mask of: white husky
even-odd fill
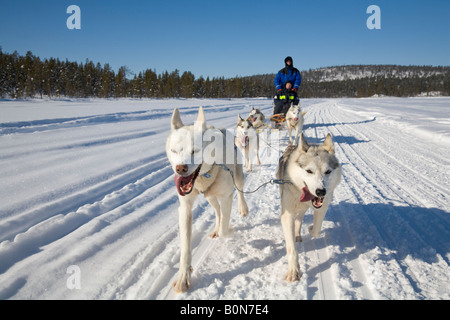
[[[286,243],[288,263],[288,271],[285,276],[285,280],[291,282],[299,280],[301,275],[295,241],[302,242],[300,234],[302,219],[308,208],[314,209],[314,224],[308,228],[312,237],[318,236],[334,190],[340,181],[341,175],[340,165],[335,155],[332,138],[329,133],[322,145],[309,145],[302,134],[299,146],[289,145],[280,161],[276,175],[278,179],[288,180],[290,182],[280,185],[281,211],[281,221]]]
[[[289,137],[290,144],[297,144],[297,141],[300,133],[302,132],[304,121],[303,115],[300,106],[300,104],[296,105],[292,104],[291,105],[286,115],[286,120]],[[292,130],[296,130],[295,133],[295,137],[296,138],[292,139]]]
[[[216,218],[216,225],[214,231],[210,236],[214,238],[219,237],[228,237],[232,235],[232,231],[229,227],[229,222],[231,211],[234,187],[234,183],[241,191],[244,185],[244,178],[242,165],[238,165],[234,156],[234,163],[226,163],[226,167],[218,165],[214,162],[206,161],[202,154],[209,144],[203,141],[203,136],[207,130],[215,129],[209,125],[207,129],[203,108],[199,108],[197,122],[190,126],[183,126],[178,109],[174,110],[171,121],[171,131],[166,143],[166,152],[170,163],[175,174],[174,178],[180,204],[178,211],[180,231],[181,246],[180,267],[177,279],[173,285],[176,292],[183,292],[190,288],[192,267],[191,260],[192,207],[197,196],[202,193],[215,210]],[[248,208],[242,193],[238,192],[238,210],[242,216],[247,216]],[[225,136],[223,131],[216,130],[220,134]],[[231,173],[226,170],[231,171],[234,177],[234,182]]]
[[[238,115],[238,120],[236,130],[235,144],[244,156],[245,157],[246,169],[251,172],[252,168],[252,160],[256,155],[256,163],[259,167],[260,163],[259,154],[259,137],[256,129],[252,125],[251,121],[242,119],[240,115]]]

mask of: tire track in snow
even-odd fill
[[[332,269],[333,262],[330,258],[325,238],[323,234],[318,238],[312,239],[307,229],[309,229],[302,226],[303,241],[302,240],[303,253],[305,261],[305,271],[302,276],[307,278],[307,286],[306,291],[308,300],[331,300],[338,299],[335,292],[334,283],[334,275]]]
[[[142,264],[132,263],[113,277],[109,272],[105,274],[90,265],[101,261],[106,265],[110,265],[117,269],[126,261],[134,261],[129,255],[135,253],[133,249],[142,245],[141,239],[138,235],[140,231],[147,224],[160,225],[161,234],[144,233],[147,240],[143,245],[147,248],[151,247],[150,254],[157,253],[158,246],[163,246],[175,233],[175,227],[177,219],[172,220],[170,214],[166,217],[159,213],[160,208],[170,208],[176,199],[176,195],[171,189],[173,181],[166,167],[149,175],[114,192],[97,202],[82,208],[73,215],[83,216],[92,215],[90,219],[83,220],[75,230],[69,233],[61,235],[52,242],[46,245],[46,250],[25,258],[20,264],[20,268],[26,268],[31,264],[38,264],[45,260],[52,261],[50,273],[54,270],[66,269],[69,260],[80,266],[84,273],[83,280],[86,284],[98,282],[108,275],[112,277],[105,280],[105,286],[102,293],[94,292],[92,298],[121,298],[120,289],[130,284],[139,271],[151,264],[151,259],[144,254],[145,250],[138,249],[136,255],[144,256]],[[152,186],[147,183],[159,174],[163,179]],[[77,290],[70,292],[75,295],[66,297],[76,299],[86,297],[84,292],[84,296],[77,296]],[[58,297],[58,290],[62,289],[58,287],[48,291]],[[168,226],[174,230],[166,234],[162,232]],[[129,238],[127,244],[124,248],[123,238]],[[111,290],[111,285],[115,283],[121,284]],[[68,295],[66,289],[60,296]],[[72,220],[64,222],[72,225]],[[119,256],[125,259],[117,260]],[[115,280],[120,278],[122,282]],[[166,191],[160,193],[161,189]],[[97,284],[100,289],[101,284]],[[46,232],[52,234],[55,232]]]
[[[393,148],[393,143],[387,139],[386,135],[389,137],[394,136],[394,133],[390,134],[390,131],[383,136],[378,132],[383,132],[387,129],[383,126],[383,130],[377,130],[373,129],[369,126],[365,126],[363,131],[358,131],[350,126],[346,126],[356,136],[361,136],[367,141],[373,141],[366,135],[368,134],[372,137],[377,137],[377,143],[371,143],[371,147],[375,148],[379,152],[378,157],[371,157],[370,161],[376,165],[383,168],[383,171],[389,171],[388,177],[392,179],[392,175],[396,177],[395,182],[404,188],[404,191],[410,194],[419,194],[423,192],[430,194],[429,198],[433,199],[433,202],[428,202],[415,196],[415,200],[420,200],[418,204],[427,205],[433,204],[437,202],[441,204],[443,208],[447,207],[448,188],[435,182],[414,168],[419,167],[426,162],[428,167],[431,163],[434,167],[445,168],[449,166],[448,160],[441,159],[442,163],[436,163],[436,156],[428,157],[423,152],[424,148],[411,143],[408,141],[403,142],[396,136],[395,154],[385,151]],[[402,183],[403,176],[420,181],[417,185],[425,185],[419,190],[412,191],[405,188],[406,183]],[[409,157],[407,161],[413,161],[412,165],[395,157],[400,154],[414,154],[414,157]],[[447,175],[449,171],[444,169],[441,174]],[[342,125],[344,124],[334,116],[335,120]],[[406,150],[399,150],[399,148],[403,148],[407,146]],[[388,165],[391,161],[395,166]],[[378,145],[383,142],[383,147]],[[445,182],[450,179],[442,179]],[[380,155],[384,157],[382,161]],[[421,160],[416,162],[416,158]]]
[[[17,262],[33,253],[38,252],[40,247],[63,238],[82,226],[94,219],[100,217],[106,221],[106,214],[134,199],[147,190],[165,180],[170,170],[164,162],[159,169],[155,168],[156,161],[125,173],[118,176],[114,179],[96,186],[85,193],[75,195],[34,211],[26,215],[27,226],[20,225],[20,221],[9,222],[0,226],[14,235],[14,241],[2,241],[0,249],[0,274]],[[62,208],[69,206],[75,209],[65,214],[61,213]],[[11,230],[11,227],[17,224],[24,231]],[[43,213],[47,214],[47,218],[42,220]],[[76,206],[76,198],[82,201]],[[31,219],[31,216],[36,216],[36,220]],[[108,224],[114,220],[109,218]],[[101,200],[94,201],[100,197]]]
[[[376,173],[374,168],[349,144],[343,144],[338,146],[345,158],[352,167],[353,176],[359,175],[361,180],[357,183],[353,185],[352,189],[355,194],[359,194],[358,201],[367,206],[371,203],[389,203],[383,200],[392,194],[396,194],[394,190],[390,187],[390,182],[380,182],[378,169]],[[393,246],[385,242],[388,240],[391,244],[397,243],[389,229],[380,227],[386,225],[385,217],[381,220],[376,219],[378,216],[373,214],[368,216],[372,226],[375,226],[379,234],[383,240],[380,244],[384,243],[384,247],[388,248]],[[396,256],[395,252],[392,252],[388,255],[391,262],[395,261],[399,268],[396,277],[405,277],[400,281],[405,285],[408,283],[411,289],[402,289],[408,292],[412,292],[416,291],[415,286],[415,282],[407,275],[402,259]],[[390,213],[387,218],[394,218],[395,210],[386,207]],[[394,220],[390,223],[397,225],[402,225]],[[362,185],[366,187],[363,191],[359,186]],[[335,129],[340,133],[340,129]]]
[[[61,197],[57,197],[51,201],[45,201],[46,197],[37,202],[37,207],[12,216],[11,218],[4,219],[0,225],[0,241],[8,240],[12,240],[14,236],[24,232],[29,228],[57,215],[66,214],[84,206],[97,201],[103,198],[108,194],[144,177],[167,166],[167,161],[164,161],[164,156],[161,155],[149,158],[148,162],[132,164],[130,168],[123,168],[114,171],[108,174],[102,174],[101,176],[91,179],[91,186],[86,187],[85,182],[79,186],[71,186],[72,189],[80,191]],[[65,194],[65,191],[59,190],[60,194]],[[155,184],[159,182],[155,181]]]
[[[309,299],[336,299],[348,297],[355,299],[373,299],[374,295],[371,290],[367,287],[367,281],[365,273],[358,258],[358,252],[352,249],[350,252],[342,252],[349,248],[356,248],[354,239],[349,235],[348,223],[343,215],[338,221],[334,221],[331,231],[327,230],[325,227],[332,217],[339,216],[338,213],[342,213],[340,206],[347,196],[345,191],[343,197],[338,194],[343,187],[340,185],[336,190],[325,219],[321,234],[318,239],[311,240],[309,234],[305,245],[309,250],[305,249],[306,253],[313,250],[316,252],[315,257],[318,262],[316,265],[320,263],[321,272],[317,272],[319,277],[318,292],[314,292],[312,288],[308,288]],[[308,131],[314,130],[315,136],[305,133],[312,140],[323,140],[326,134],[325,130],[319,128],[325,121],[329,120],[325,112],[329,104],[325,102],[318,105],[313,105],[307,112],[308,119],[313,117],[313,122],[308,127]],[[341,282],[345,282],[346,288],[341,290],[339,286]],[[331,235],[338,236],[338,239],[328,240]],[[357,289],[352,285],[350,286],[346,283],[357,284]],[[335,140],[335,149],[339,144]],[[339,156],[339,159],[343,164],[344,160]],[[336,223],[341,224],[341,229],[336,224]],[[345,266],[349,270],[343,270]],[[335,249],[336,245],[340,248]],[[346,183],[343,180],[341,184]],[[334,127],[332,125],[326,127]]]
[[[341,162],[351,167],[344,166],[343,175],[343,183],[350,183],[352,193],[357,196],[356,201],[366,206],[371,203],[384,202],[386,188],[390,189],[387,184],[380,184],[378,175],[368,163],[363,160],[359,153],[353,148],[351,144],[343,143],[335,143],[336,153],[341,154],[339,157]],[[321,129],[319,123],[325,123],[325,121],[333,120],[330,109],[331,104],[324,104],[320,112],[321,116],[316,120],[319,120],[314,128],[317,135],[321,137],[325,135]],[[380,235],[381,239],[389,239],[385,229],[379,227],[384,225],[383,221],[372,221],[374,215],[370,215],[371,221],[369,225],[375,227]],[[334,125],[332,126],[327,126],[328,130],[332,132],[335,137],[344,136],[348,136]],[[402,266],[400,259],[395,259],[400,270]],[[354,280],[364,284],[364,276],[359,280],[354,278]],[[406,276],[401,270],[396,272],[401,276]],[[394,254],[389,254],[390,260],[394,260]],[[408,281],[403,280],[402,283],[408,283]],[[337,188],[342,190],[342,185]],[[361,184],[365,189],[360,188]],[[372,201],[367,201],[368,197]],[[359,266],[356,268],[362,270]],[[387,244],[383,246],[389,247]],[[329,114],[326,114],[327,109]],[[391,194],[391,192],[386,193]]]
[[[386,204],[385,209],[385,214],[371,212],[368,216],[371,221],[372,225],[376,227],[384,242],[384,247],[388,248],[392,248],[389,256],[396,261],[401,270],[397,271],[397,276],[405,277],[408,281],[412,289],[408,290],[404,287],[405,295],[408,291],[411,297],[420,298],[423,285],[420,281],[420,277],[416,275],[416,270],[417,261],[412,261],[405,256],[408,253],[418,254],[422,259],[426,256],[417,251],[417,247],[425,246],[431,248],[438,247],[435,240],[431,243],[427,243],[427,239],[423,238],[417,230],[418,224],[410,222],[417,219],[413,212],[419,210],[413,207],[410,217],[415,217],[406,220],[403,215],[398,215],[399,207],[393,206],[389,197],[395,195],[402,206],[417,203],[416,197],[411,194],[408,189],[396,184],[392,182],[391,177],[384,175],[385,164],[376,163],[377,161],[371,163],[366,153],[358,152],[353,145],[347,145],[341,145],[343,154],[348,156],[349,163],[353,168],[353,173],[363,174],[363,179],[367,179],[366,190],[361,190],[359,186],[361,182],[352,185],[355,193],[361,195],[358,201],[368,206],[374,203]],[[354,131],[349,125],[345,125],[341,128],[345,128]],[[370,188],[375,188],[376,192],[367,192]],[[397,226],[398,231],[394,231],[392,226]],[[445,248],[441,251],[445,254],[447,252]],[[404,194],[410,195],[405,199]],[[370,159],[377,159],[378,155]],[[341,129],[337,129],[342,135]],[[406,284],[404,280],[399,282]],[[375,172],[377,167],[381,168]],[[409,242],[404,240],[409,238]],[[406,226],[408,231],[404,230]]]
[[[173,253],[172,245],[177,234],[178,229],[176,216],[169,214],[176,210],[175,202],[177,197],[171,188],[174,182],[170,174],[165,180],[154,186],[149,188],[143,193],[125,204],[123,208],[117,208],[118,213],[111,212],[107,215],[114,215],[114,219],[110,226],[101,233],[92,235],[93,241],[98,238],[103,249],[95,252],[92,258],[93,263],[99,260],[106,262],[113,260],[111,264],[114,268],[102,284],[102,290],[95,299],[142,299],[155,283],[154,276],[158,279],[164,276],[166,267],[170,265],[167,261],[161,261],[161,254],[165,257]],[[147,232],[147,226],[155,227],[158,232]],[[87,255],[84,259],[89,264],[91,258]],[[120,257],[120,262],[114,262],[115,257]]]
[[[367,170],[379,167],[381,169],[376,172],[377,177],[381,177],[384,182],[384,189],[390,191],[382,199],[388,199],[389,195],[397,195],[399,204],[410,206],[411,216],[416,217],[412,219],[403,219],[402,226],[408,226],[413,237],[424,247],[434,248],[448,261],[446,255],[450,250],[450,245],[442,240],[442,235],[446,235],[446,238],[450,237],[450,221],[448,215],[435,214],[431,208],[426,216],[420,212],[420,208],[427,208],[431,205],[433,207],[446,208],[440,197],[437,197],[442,193],[437,193],[433,187],[435,183],[427,186],[423,180],[430,181],[426,178],[422,179],[422,175],[418,175],[414,169],[398,161],[394,156],[385,152],[377,144],[371,143],[375,148],[388,158],[397,163],[397,167],[386,166],[386,160],[383,161],[379,153],[374,157],[365,157],[364,161],[367,165]],[[370,139],[360,131],[356,132],[352,127],[346,126],[356,134],[362,135],[368,140]],[[405,169],[406,167],[412,174],[404,174],[400,175],[398,172]],[[435,221],[433,230],[427,227],[431,221]],[[361,158],[368,153],[359,151],[358,156]],[[372,184],[375,185],[379,184],[379,179],[373,179]],[[426,199],[431,199],[424,202],[424,194]],[[405,152],[400,150],[397,152]],[[374,133],[371,130],[370,134]],[[444,175],[448,173],[443,172]],[[398,177],[394,179],[391,177]]]

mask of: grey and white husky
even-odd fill
[[[290,144],[297,144],[297,142],[299,135],[302,131],[303,129],[304,119],[300,106],[300,105],[301,104],[295,105],[291,103],[291,105],[287,113],[286,114],[286,120],[289,138]],[[293,140],[292,138],[292,131],[295,130],[295,136]]]
[[[254,158],[256,157],[256,163],[259,167],[260,163],[259,152],[259,137],[256,129],[252,125],[251,120],[243,120],[239,114],[238,119],[236,127],[236,131],[235,144],[244,156],[245,158],[245,163],[247,171],[252,171],[252,163]]]
[[[177,278],[173,285],[176,292],[184,292],[191,286],[191,274],[193,270],[191,264],[192,207],[197,196],[202,193],[215,210],[216,218],[216,225],[211,238],[232,236],[232,231],[229,227],[229,223],[232,205],[234,186],[242,190],[244,185],[244,176],[241,164],[237,164],[235,155],[232,163],[226,163],[226,166],[220,166],[214,161],[209,161],[204,155],[207,149],[211,149],[207,141],[212,139],[203,139],[206,133],[220,135],[213,140],[226,140],[225,132],[206,125],[203,109],[200,107],[196,124],[186,127],[182,122],[178,109],[174,110],[171,121],[171,131],[166,143],[166,153],[175,175],[174,179],[180,204],[178,211],[181,243],[180,266]],[[237,192],[238,208],[241,215],[245,217],[248,213],[248,208],[242,192]],[[234,180],[231,175],[229,171],[233,172]],[[231,144],[234,150],[233,140]]]
[[[261,112],[259,108],[257,109],[256,110],[253,106],[252,109],[249,115],[248,120],[250,120],[250,121],[252,125],[255,129],[261,129],[264,127],[265,123],[265,117],[263,113]]]
[[[281,221],[286,243],[286,247],[288,262],[288,271],[285,276],[285,280],[291,282],[299,280],[301,275],[295,241],[302,242],[300,233],[303,216],[309,207],[314,211],[314,224],[308,228],[312,237],[318,237],[326,213],[332,198],[333,192],[341,180],[341,168],[338,160],[335,155],[334,147],[331,135],[329,133],[322,145],[309,145],[302,133],[299,146],[289,145],[280,159],[276,175],[277,179],[289,180],[288,184],[280,184],[281,212]]]

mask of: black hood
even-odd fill
[[[291,72],[297,71],[293,66],[293,61],[292,57],[289,56],[285,58],[284,63],[285,61],[285,67],[280,71],[287,75]],[[287,61],[291,61],[291,65],[289,66],[287,63]]]
[[[290,61],[291,61],[291,67],[293,67],[293,61],[292,57],[289,56],[285,58],[284,63],[285,61],[285,66],[288,67],[287,62]]]

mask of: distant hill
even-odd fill
[[[332,67],[303,71],[302,74],[304,80],[302,94],[305,97],[367,97],[375,95],[400,96],[402,97],[424,95],[450,95],[450,67],[414,66],[382,65],[352,65],[350,66],[342,66]]]
[[[414,66],[384,65],[349,65],[345,66],[337,66],[301,71],[302,79],[302,84],[299,93],[302,98],[315,97],[368,97],[376,95],[397,96],[405,97],[423,95],[439,95],[450,96],[450,67]],[[275,77],[275,74],[262,75],[243,78],[255,83],[269,91],[274,89],[273,81]]]
[[[304,71],[307,75],[309,79],[318,82],[342,81],[369,78],[396,78],[400,79],[417,77],[418,78],[429,78],[435,76],[440,76],[444,75],[450,71],[450,67],[413,66],[385,65],[349,65],[345,66],[337,66]]]
[[[107,63],[103,65],[88,60],[84,63],[61,61],[57,58],[41,59],[28,52],[24,57],[15,52],[11,54],[2,52],[0,47],[0,98],[55,97],[82,97],[119,98],[123,97],[142,98],[230,98],[253,97],[272,97],[275,93],[274,79],[276,74],[269,74],[229,78],[219,77],[211,78],[195,77],[192,73],[187,71],[180,75],[179,70],[157,74],[154,70],[148,69],[132,75],[126,66],[122,66],[116,73]],[[299,92],[300,98],[321,97],[367,97],[378,95],[407,97],[422,95],[450,95],[450,67],[379,65],[351,65],[347,66],[338,66],[301,71],[302,83]]]

